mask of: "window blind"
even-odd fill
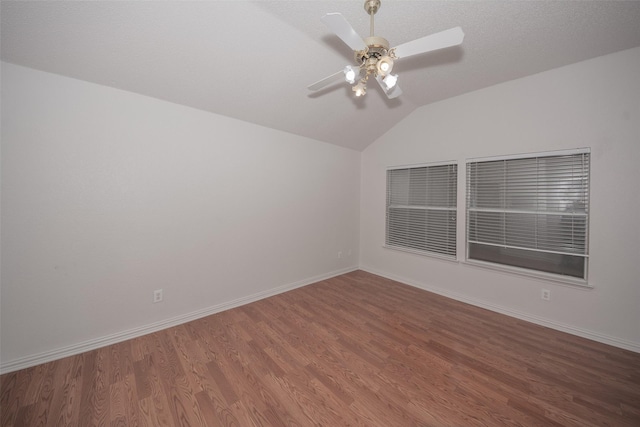
[[[588,250],[588,222],[590,157],[588,151],[561,155],[547,155],[484,161],[472,161],[467,163],[467,244],[468,258],[582,278],[586,278]]]
[[[387,198],[386,243],[388,247],[442,255],[456,258],[456,219],[457,197],[457,164],[452,164],[391,169],[387,170]]]

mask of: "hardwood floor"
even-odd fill
[[[31,426],[342,426],[640,426],[640,355],[566,334],[457,302],[364,272],[358,271],[146,336],[1,376],[0,413],[2,427]]]

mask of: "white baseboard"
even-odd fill
[[[424,283],[393,274],[379,271],[368,266],[360,266],[361,270],[434,293],[459,301],[533,323],[563,332],[578,336],[609,345],[639,353],[640,353],[640,343],[637,343],[591,331],[564,324],[526,313],[496,305],[489,302],[469,297]]]
[[[65,347],[20,358],[6,362],[0,363],[0,374],[12,372],[92,350],[155,332],[240,306],[244,305],[282,293],[317,282],[357,270],[357,265],[308,278],[234,300],[171,318],[117,333],[93,339]]]

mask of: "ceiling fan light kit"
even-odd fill
[[[365,0],[364,9],[370,16],[370,36],[362,39],[343,16],[339,13],[328,13],[321,19],[339,38],[353,50],[357,67],[347,65],[342,72],[336,73],[309,86],[309,90],[316,91],[336,82],[343,72],[345,82],[353,85],[352,89],[357,97],[365,95],[369,78],[373,77],[379,84],[383,91],[390,99],[395,98],[403,93],[397,84],[398,74],[391,74],[396,60],[407,57],[461,44],[464,38],[464,34],[461,28],[457,27],[411,41],[390,49],[390,44],[385,38],[374,35],[374,16],[381,6],[381,0]],[[363,77],[356,83],[356,78],[364,73]]]
[[[376,64],[376,67],[377,73],[384,77],[388,75],[391,71],[393,67],[394,63],[394,62],[391,56],[386,55],[379,58]]]
[[[347,65],[343,71],[345,76],[345,81],[346,81],[350,84],[354,84],[356,78],[359,73],[360,70],[351,66]]]
[[[397,83],[398,75],[396,74],[394,75],[390,74],[385,77],[382,80],[385,85],[386,88],[389,89],[393,88],[396,84]]]

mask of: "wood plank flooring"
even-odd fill
[[[293,426],[640,426],[640,354],[614,348],[477,308],[376,276],[357,271],[156,333],[0,377],[0,418],[2,427],[33,426]]]

